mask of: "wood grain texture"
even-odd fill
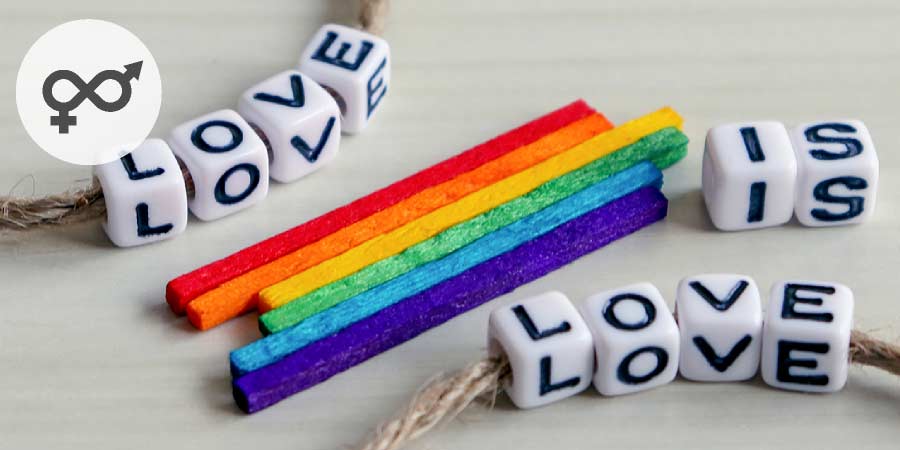
[[[241,214],[207,224],[192,220],[184,236],[171,242],[128,250],[111,249],[98,225],[77,226],[64,233],[38,233],[0,239],[0,449],[104,448],[327,449],[357,442],[377,421],[388,416],[435,372],[454,370],[482,356],[487,316],[492,307],[553,288],[579,300],[594,292],[641,280],[653,281],[671,302],[679,278],[707,271],[732,271],[751,274],[764,290],[779,277],[805,277],[839,281],[853,287],[857,297],[857,325],[887,338],[900,336],[900,276],[900,159],[897,126],[900,121],[900,5],[896,1],[772,0],[745,2],[715,0],[606,2],[591,0],[552,1],[396,0],[385,33],[394,54],[393,85],[376,122],[365,133],[342,140],[341,154],[331,166],[297,183],[273,186],[267,201]],[[666,172],[665,190],[671,201],[670,218],[452,321],[262,413],[248,418],[233,406],[228,377],[227,352],[259,337],[251,315],[201,334],[170,312],[163,300],[164,283],[172,277],[321,214],[581,96],[618,124],[669,103],[685,117],[685,131],[692,140],[688,159]],[[847,389],[833,396],[798,395],[771,390],[759,383],[705,384],[680,381],[650,392],[610,399],[589,392],[539,410],[521,412],[502,399],[494,412],[472,411],[421,444],[422,448],[464,449],[631,448],[670,449],[843,448],[894,449],[900,434],[900,383],[874,370],[853,369]],[[90,17],[114,20],[138,34],[155,54],[163,79],[164,97],[156,136],[194,116],[234,104],[245,87],[295,64],[306,41],[324,20],[349,23],[355,15],[354,1],[307,0],[151,2],[12,0],[0,3],[0,125],[0,189],[28,193],[48,193],[88,177],[90,171],[54,160],[34,147],[18,120],[13,89],[17,68],[29,45],[43,32],[62,21]],[[794,124],[811,119],[855,116],[866,122],[878,147],[882,172],[878,209],[872,222],[859,227],[812,230],[795,225],[744,233],[713,232],[698,194],[703,135],[711,125],[735,120],[769,118]]]

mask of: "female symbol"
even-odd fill
[[[86,99],[90,100],[100,111],[113,112],[123,109],[129,102],[132,94],[131,80],[139,78],[143,61],[138,61],[124,66],[125,70],[121,73],[114,70],[104,70],[92,78],[90,82],[85,83],[80,76],[69,70],[58,70],[50,74],[44,82],[42,91],[44,100],[48,107],[57,111],[58,115],[50,117],[51,126],[57,126],[60,134],[67,134],[69,126],[75,126],[77,122],[77,117],[68,114],[75,109]],[[79,92],[67,102],[61,102],[53,96],[53,86],[60,80],[68,80]],[[107,80],[116,81],[120,86],[120,97],[112,102],[108,102],[95,91]]]

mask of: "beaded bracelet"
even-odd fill
[[[759,290],[751,277],[732,274],[704,274],[683,279],[677,288],[674,316],[657,289],[651,283],[640,283],[591,295],[578,309],[560,292],[550,292],[503,306],[491,312],[488,327],[488,356],[453,375],[436,379],[423,387],[397,417],[378,426],[371,439],[357,447],[364,450],[398,449],[459,413],[478,397],[504,391],[518,408],[534,408],[567,398],[593,386],[603,396],[623,395],[662,386],[674,380],[677,373],[688,380],[704,382],[737,382],[752,379],[759,373],[766,384],[778,389],[814,393],[829,393],[841,390],[847,381],[849,363],[875,367],[900,376],[900,346],[886,343],[852,328],[854,299],[851,289],[838,283],[814,281],[779,281],[772,286],[767,310],[763,318]]]
[[[341,133],[354,134],[361,132],[374,116],[387,92],[391,75],[390,49],[386,41],[376,35],[381,32],[388,5],[388,0],[360,0],[359,30],[335,24],[323,25],[303,51],[298,70],[286,70],[253,86],[240,96],[236,110],[225,109],[207,114],[176,126],[166,140],[148,139],[119,160],[94,167],[94,182],[88,187],[35,199],[0,197],[0,230],[21,230],[80,222],[105,216],[103,227],[112,242],[121,248],[171,239],[185,230],[189,211],[202,221],[216,220],[254,205],[266,197],[270,178],[285,183],[297,180],[323,167],[337,155]]]

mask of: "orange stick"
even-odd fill
[[[276,260],[230,280],[196,298],[187,305],[186,312],[191,323],[202,331],[211,328],[256,307],[259,291],[340,254],[379,235],[387,233],[407,223],[505,178],[544,161],[612,128],[612,124],[600,114],[594,114],[565,127],[530,144],[526,145],[442,184],[426,189],[388,208],[339,230],[324,238]]]

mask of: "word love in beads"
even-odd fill
[[[790,134],[782,123],[770,121],[728,124],[712,128],[707,135],[703,162],[702,189],[708,212],[713,224],[721,230],[741,230],[774,226],[786,223],[794,214],[801,224],[812,227],[833,226],[861,223],[869,219],[874,211],[879,171],[879,163],[871,137],[865,125],[859,120],[834,120],[798,125]]]
[[[103,226],[112,242],[123,247],[139,245],[175,237],[185,229],[189,211],[204,222],[218,219],[254,205],[267,196],[269,177],[281,182],[292,182],[319,169],[336,157],[341,133],[357,133],[366,127],[386,93],[390,77],[389,48],[386,41],[368,33],[330,23],[322,27],[305,50],[297,70],[282,72],[250,88],[240,97],[236,111],[227,109],[208,114],[175,127],[167,141],[150,138],[120,160],[95,167],[94,172],[101,184],[107,208],[107,218]],[[191,191],[186,188],[182,170],[189,172]]]
[[[752,378],[760,371],[765,382],[776,388],[808,392],[832,392],[840,390],[846,383],[854,299],[850,288],[836,283],[801,281],[784,281],[773,285],[764,321],[758,288],[750,277],[730,274],[708,274],[685,278],[679,285],[675,302],[677,319],[669,311],[659,291],[651,283],[642,283],[596,294],[587,299],[579,311],[562,293],[550,292],[492,311],[489,322],[489,351],[492,356],[506,355],[512,370],[512,381],[507,390],[512,401],[520,408],[536,407],[566,398],[584,390],[592,383],[600,394],[610,396],[632,393],[667,384],[679,373],[685,378],[697,381],[740,381]]]

